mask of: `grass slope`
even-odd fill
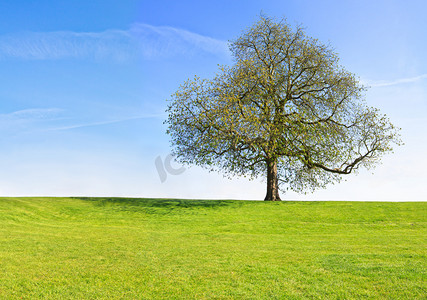
[[[97,198],[0,198],[0,299],[112,299],[209,299],[268,299],[351,299],[370,298],[393,299],[426,299],[426,248],[427,203],[293,202],[272,203],[245,201],[221,201]]]

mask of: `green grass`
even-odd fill
[[[286,202],[276,203],[245,201],[225,201],[95,198],[0,198],[0,299],[258,299],[426,299],[427,203],[333,202]]]

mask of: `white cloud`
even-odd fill
[[[228,47],[226,42],[173,27],[159,27],[137,23],[127,30],[108,30],[101,32],[76,32],[68,31],[46,32],[30,32],[0,36],[0,59],[13,58],[33,60],[49,60],[73,58],[82,59],[125,61],[141,57],[147,59],[159,57],[166,57],[180,55],[192,55],[202,52],[227,57],[229,54]]]
[[[167,26],[157,27],[145,24],[136,24],[128,31],[131,36],[137,39],[141,48],[144,52],[144,56],[148,57],[152,56],[178,54],[190,54],[200,50],[209,53],[226,56],[229,55],[228,45],[227,42],[215,39],[188,31]]]
[[[14,132],[21,131],[25,129],[32,128],[34,124],[38,123],[42,123],[54,121],[62,119],[61,115],[64,110],[57,108],[32,108],[6,113],[0,114],[0,131],[4,134],[9,131]]]
[[[112,124],[128,121],[133,120],[143,119],[154,118],[164,118],[166,114],[153,114],[151,115],[145,115],[130,117],[126,117],[118,119],[102,121],[85,123],[81,123],[63,126],[59,127],[55,127],[48,130],[67,130],[80,128],[98,126]]]
[[[416,77],[403,78],[390,81],[386,81],[382,80],[380,81],[368,81],[370,80],[363,82],[369,86],[374,87],[381,87],[392,86],[401,84],[418,82],[419,81],[427,78],[427,74],[421,74],[423,75],[415,76]]]
[[[106,118],[95,121],[92,119],[91,121],[74,118],[66,115],[66,111],[58,108],[31,108],[8,113],[0,114],[0,130],[7,130],[20,131],[31,128],[31,132],[38,131],[60,131],[81,128],[99,126],[124,122],[134,120],[153,118],[159,118],[164,119],[166,115],[164,113],[152,114],[146,114],[130,116],[123,116],[119,118]]]
[[[30,109],[26,109],[4,114],[0,114],[0,120],[6,120],[4,119],[12,120],[10,119],[19,120],[27,120],[44,119],[48,119],[56,116],[64,110],[57,108],[32,108]]]

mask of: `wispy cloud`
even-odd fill
[[[0,114],[0,130],[12,131],[13,132],[43,131],[61,131],[82,128],[100,126],[118,123],[135,120],[154,118],[165,119],[165,113],[149,114],[145,114],[130,116],[124,116],[116,118],[109,118],[107,117],[101,118],[95,121],[91,117],[91,121],[76,117],[65,116],[67,115],[65,110],[57,108],[31,108],[12,112]]]
[[[58,108],[32,108],[28,109],[20,110],[7,113],[0,113],[0,131],[2,135],[8,133],[26,132],[31,128],[43,126],[43,124],[46,124],[58,121],[63,119],[63,110]]]
[[[213,54],[227,56],[229,55],[228,44],[227,42],[198,34],[185,30],[166,26],[158,27],[145,24],[136,24],[128,31],[130,35],[137,39],[140,46],[143,50],[146,57],[162,55],[191,54],[201,51]]]
[[[55,118],[64,110],[57,108],[30,108],[32,109],[27,109],[15,111],[13,112],[0,114],[0,121],[5,120],[9,121],[12,120],[19,121],[42,120],[43,120]]]
[[[13,58],[33,60],[49,60],[73,58],[81,59],[125,61],[137,58],[149,59],[159,57],[167,57],[181,55],[190,56],[201,52],[228,57],[229,53],[227,42],[181,29],[163,26],[159,27],[138,23],[125,30],[108,30],[101,32],[76,32],[68,31],[46,32],[31,32],[11,34],[0,36],[0,59]]]
[[[372,87],[381,87],[392,86],[401,84],[418,82],[419,81],[427,78],[427,74],[421,74],[423,75],[415,76],[416,77],[403,78],[390,81],[366,81],[365,84]]]
[[[164,114],[155,114],[151,115],[144,115],[131,117],[127,117],[118,119],[102,121],[94,122],[79,123],[70,125],[68,125],[57,127],[50,128],[49,130],[59,130],[57,131],[64,130],[68,130],[82,128],[86,127],[90,127],[106,125],[135,120],[141,119],[156,118],[164,118]]]

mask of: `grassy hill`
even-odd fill
[[[326,299],[352,299],[369,298],[392,299],[426,299],[427,239],[427,203],[333,202],[287,202],[275,203],[243,201],[94,198],[0,198],[0,299],[7,299],[171,299],[298,299],[303,298]]]

